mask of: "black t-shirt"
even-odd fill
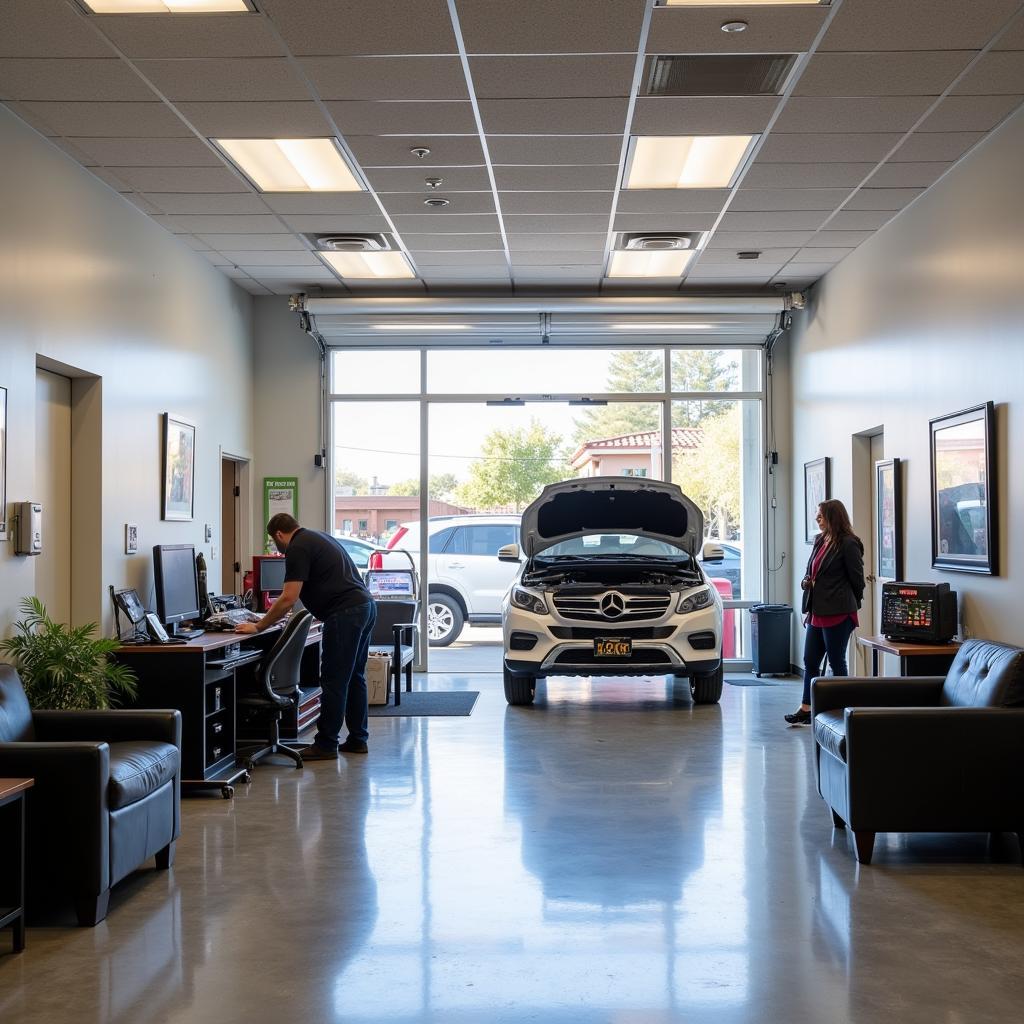
[[[302,582],[300,595],[303,605],[317,618],[323,620],[336,611],[372,600],[352,559],[340,544],[327,534],[301,527],[290,540],[285,555],[285,582]]]

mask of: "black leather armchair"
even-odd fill
[[[1024,792],[1019,773],[1024,742],[1024,649],[987,641],[971,640],[963,643],[946,677],[822,678],[811,681],[812,720],[819,793],[830,807],[835,827],[849,826],[854,833],[858,861],[870,864],[876,832],[1017,832],[1024,856]]]
[[[180,779],[181,715],[177,710],[123,711],[31,711],[16,670],[8,665],[0,665],[0,775],[36,779],[27,801],[27,880],[30,903],[50,902],[55,895],[73,898],[81,926],[95,925],[106,916],[111,887],[155,855],[158,869],[171,867],[175,842],[180,833]]]

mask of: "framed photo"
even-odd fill
[[[196,435],[196,425],[166,412],[163,416],[163,488],[162,519],[169,521],[192,521],[194,516],[195,439]]]
[[[830,458],[826,457],[804,464],[805,504],[805,539],[808,544],[813,544],[815,538],[819,532],[816,519],[818,505],[831,497]]]
[[[7,527],[6,521],[7,509],[6,474],[7,428],[7,389],[0,387],[0,539],[5,539]]]
[[[125,555],[133,555],[138,553],[138,525],[133,523],[125,523]]]
[[[995,414],[993,402],[988,403],[930,420],[931,503],[932,521],[932,566],[941,569],[990,574],[998,574],[997,546],[998,536],[997,496],[995,469]]]
[[[902,512],[902,494],[900,474],[900,460],[895,458],[875,463],[876,503],[876,535],[875,540],[876,562],[876,574],[880,579],[898,580],[903,578]]]

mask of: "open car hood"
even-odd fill
[[[591,477],[568,480],[546,486],[539,497],[523,512],[520,531],[522,552],[529,557],[559,542],[594,533],[628,533],[667,542],[685,550],[695,559],[703,539],[704,525],[702,511],[674,484],[640,478],[618,477]]]

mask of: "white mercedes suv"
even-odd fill
[[[705,576],[697,559],[704,528],[702,511],[675,485],[641,478],[595,477],[569,480],[547,486],[522,515],[520,542],[500,549],[499,560],[522,562],[502,605],[505,695],[510,705],[532,704],[537,678],[552,676],[636,676],[671,675],[688,678],[694,703],[716,703],[721,697],[723,678],[721,651],[723,614],[721,597]],[[709,542],[703,549],[703,561],[721,560],[721,550]]]

